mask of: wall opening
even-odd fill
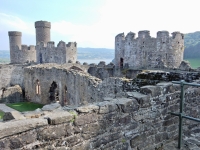
[[[41,52],[39,55],[40,64],[41,63],[43,63],[42,56]]]
[[[122,58],[120,58],[120,67],[123,67],[124,59]]]
[[[69,103],[68,98],[67,94],[68,96],[67,86],[65,86],[64,89],[64,105],[68,105]]]
[[[36,81],[36,93],[37,95],[41,94],[41,92],[40,83],[38,79]]]
[[[55,102],[59,101],[59,92],[57,83],[54,81],[53,81],[49,90],[49,98],[50,102]]]

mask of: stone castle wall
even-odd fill
[[[43,42],[39,42],[39,43],[36,47],[36,51],[37,63],[41,64],[44,63],[56,63],[61,64],[68,63],[70,61],[72,63],[76,63],[77,57],[77,46],[76,42],[69,42],[68,44],[64,43],[66,42],[60,41],[57,46],[58,47],[55,47],[54,42],[49,42],[46,44]]]
[[[50,41],[51,37],[50,38],[50,33],[51,23],[46,21],[37,21],[36,23],[35,21],[36,37],[36,46],[30,45],[29,47],[26,45],[22,45],[21,43],[21,39],[22,33],[17,31],[10,31],[8,32],[10,44],[10,60],[12,64],[20,64],[29,62],[46,63],[55,63],[62,64],[70,62],[71,63],[76,63],[77,59],[77,43],[75,42],[69,42],[67,45],[65,42],[61,41],[58,43],[57,47],[55,47],[54,42]]]
[[[162,67],[173,68],[178,68],[181,63],[183,59],[184,45],[184,37],[182,33],[178,32],[174,32],[172,33],[172,37],[169,36],[169,32],[165,31],[161,31],[157,32],[157,37],[153,39],[150,35],[149,31],[144,30],[146,31],[139,31],[137,39],[135,36],[135,33],[132,32],[128,33],[125,37],[124,33],[118,34],[115,38],[115,65],[119,67],[124,66],[127,64],[132,67],[137,68],[158,68]]]
[[[29,47],[26,45],[22,45],[21,42],[21,37],[22,33],[20,32],[15,31],[11,31],[7,34],[9,34],[10,50],[10,62],[13,64],[17,64],[31,62],[36,62],[36,55],[35,46],[31,45]]]
[[[28,149],[60,149],[65,148],[75,150],[108,150],[112,149],[119,150],[138,149],[151,150],[168,148],[165,144],[177,138],[178,134],[178,117],[172,116],[168,112],[176,112],[179,110],[180,94],[180,86],[170,83],[160,83],[155,86],[145,86],[140,88],[140,92],[126,92],[126,98],[108,98],[103,102],[99,102],[75,108],[69,111],[65,110],[56,110],[52,112],[38,112],[43,115],[39,118],[36,118],[0,123],[0,149],[5,150],[21,148]],[[187,115],[199,118],[199,108],[200,88],[186,87],[185,100],[185,108],[184,110]],[[199,123],[184,120],[183,137],[186,141],[195,140],[195,134],[199,134]]]
[[[17,64],[15,65],[0,65],[0,88],[2,91],[2,88],[6,88],[14,85],[20,85],[24,90],[24,67],[26,67],[29,65],[23,65]]]
[[[50,103],[49,92],[52,84],[54,81],[57,85],[56,91],[57,90],[59,94],[58,99],[62,105],[68,105],[77,106],[85,104],[94,102],[103,101],[105,97],[113,97],[111,98],[119,97],[123,97],[124,95],[122,86],[126,80],[129,81],[128,79],[118,78],[113,77],[104,79],[103,81],[87,73],[83,70],[84,66],[76,65],[72,64],[71,66],[66,65],[50,64],[44,64],[40,65],[32,66],[25,68],[24,76],[25,96],[31,101],[44,104]],[[40,94],[36,94],[36,84],[38,80],[40,84],[40,90],[41,90]]]

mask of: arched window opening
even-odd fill
[[[64,89],[64,105],[68,105],[69,103],[68,98],[67,94],[68,96],[67,86],[65,86]]]
[[[36,93],[37,95],[41,94],[41,92],[40,83],[38,79],[36,81]]]

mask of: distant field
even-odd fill
[[[195,58],[193,59],[184,59],[188,61],[189,61],[192,68],[197,69],[195,68],[200,67],[200,58],[198,59],[199,58]]]

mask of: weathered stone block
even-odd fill
[[[123,98],[118,98],[117,101],[112,101],[114,102],[119,106],[122,112],[127,113],[136,111],[140,108],[139,107],[137,100],[133,99]]]
[[[60,107],[62,106],[58,103],[51,103],[53,104],[49,104],[42,107],[42,110],[45,111],[52,111],[59,108]]]
[[[132,97],[136,99],[140,106],[141,107],[143,108],[151,106],[150,99],[149,95],[145,95],[138,92],[127,92],[128,97]]]
[[[65,125],[61,124],[59,125],[49,126],[42,128],[38,129],[37,131],[38,135],[38,139],[40,140],[44,140],[46,141],[51,140],[55,139],[54,140],[59,138],[63,136],[67,136],[68,135],[66,131]]]
[[[48,125],[48,123],[46,119],[42,119],[38,118],[37,119],[33,119],[19,120],[11,122],[9,122],[1,123],[0,128],[0,138],[1,138],[12,135],[23,132],[29,130],[37,128],[43,126]]]
[[[21,112],[16,111],[12,111],[10,112],[5,112],[4,117],[3,115],[3,120],[6,121],[14,119],[19,120],[27,119],[24,117],[25,116],[20,113]]]
[[[103,133],[104,129],[101,128],[100,124],[96,123],[91,123],[93,124],[88,124],[82,127],[82,131],[83,135],[82,133],[83,138],[87,140],[88,139],[98,135],[102,133]]]
[[[59,112],[50,113],[45,116],[48,117],[48,120],[50,124],[55,124],[53,125],[58,124],[66,122],[69,122],[73,120],[74,119],[74,115],[73,115],[66,111],[57,111]]]
[[[105,101],[103,102],[101,102],[97,104],[100,108],[99,109],[99,113],[102,114],[112,112],[118,110],[118,108],[116,104],[114,103],[109,102]]]
[[[159,86],[155,86],[147,85],[148,86],[144,86],[140,88],[140,92],[143,94],[153,96],[151,97],[155,97],[161,95],[161,88]]]
[[[83,106],[76,108],[76,112],[77,111],[81,113],[86,113],[93,112],[97,112],[99,110],[99,106],[90,104],[90,105]]]
[[[81,115],[80,115],[76,117],[74,122],[76,126],[77,125],[78,126],[88,124],[94,122],[96,122],[98,119],[98,115],[94,113],[91,114]]]

